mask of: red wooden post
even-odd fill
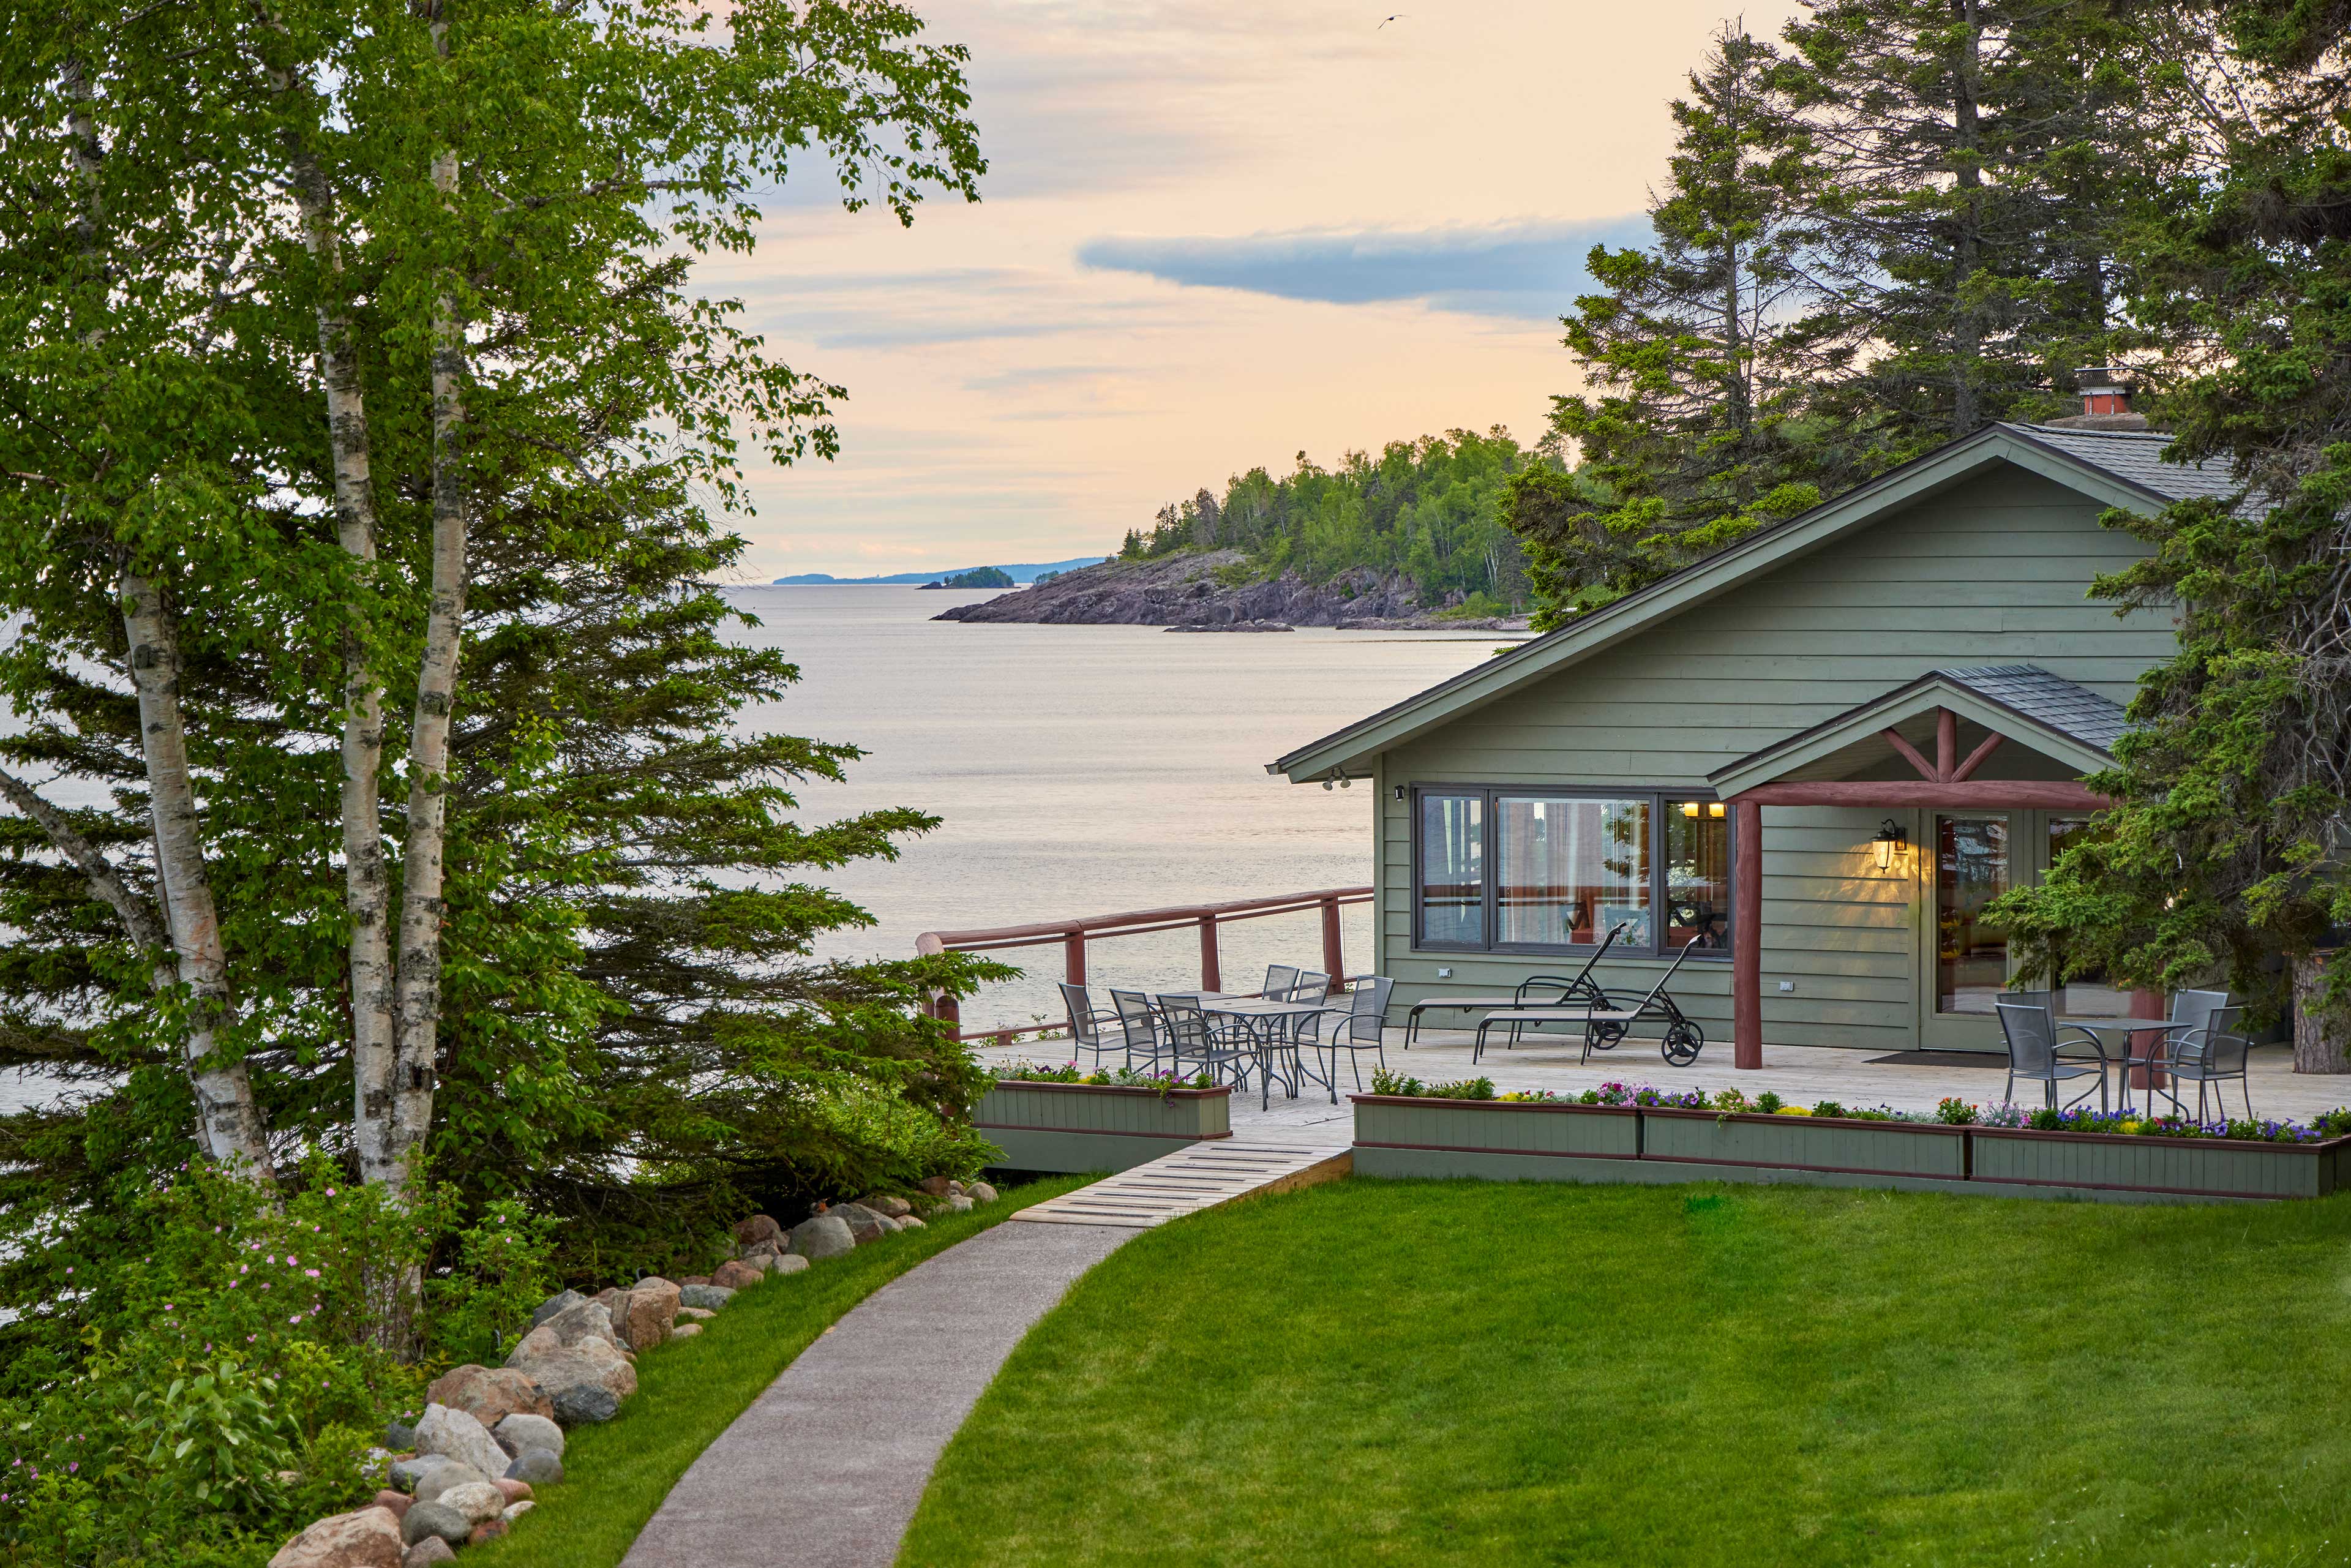
[[[1064,939],[1066,977],[1069,984],[1083,987],[1087,982],[1086,970],[1086,935],[1082,925],[1070,928]]]
[[[1761,912],[1762,900],[1761,804],[1742,798],[1735,800],[1733,832],[1734,885],[1732,985],[1734,1015],[1734,1068],[1755,1071],[1762,1067],[1761,1009]]]
[[[1322,958],[1326,972],[1330,977],[1326,994],[1336,994],[1342,988],[1343,974],[1342,932],[1338,903],[1336,897],[1325,897],[1321,904],[1322,948]]]
[[[1953,779],[1959,761],[1957,754],[1957,715],[1948,708],[1938,708],[1937,713],[1937,738],[1936,779],[1946,781]]]
[[[1217,918],[1213,914],[1203,914],[1198,920],[1201,954],[1201,984],[1204,991],[1221,991]]]
[[[959,1002],[954,996],[942,993],[933,1001],[933,1015],[948,1024],[951,1038],[960,1040],[962,1037],[960,1028]]]

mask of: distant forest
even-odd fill
[[[1502,519],[1502,499],[1514,476],[1552,460],[1520,444],[1499,425],[1482,434],[1462,430],[1388,444],[1378,455],[1352,450],[1327,470],[1300,452],[1292,474],[1277,479],[1261,466],[1228,479],[1221,497],[1203,486],[1192,498],[1161,507],[1153,528],[1129,530],[1120,554],[1129,559],[1162,556],[1186,549],[1236,549],[1244,551],[1253,570],[1270,577],[1293,567],[1309,580],[1322,581],[1355,568],[1409,578],[1429,605],[1460,602],[1486,613],[1522,605],[1529,596],[1524,552]]]

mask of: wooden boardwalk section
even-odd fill
[[[1264,1143],[1218,1140],[1196,1144],[1065,1195],[1023,1209],[1007,1221],[1139,1228],[1155,1227],[1177,1217],[1242,1198],[1288,1191],[1347,1176],[1353,1165],[1352,1150],[1299,1141]]]

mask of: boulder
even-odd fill
[[[440,1453],[469,1465],[486,1476],[502,1471],[508,1458],[483,1424],[467,1412],[430,1402],[417,1427],[417,1444],[420,1453]]]
[[[849,1226],[833,1213],[812,1216],[794,1228],[790,1234],[790,1249],[793,1254],[813,1260],[841,1255],[853,1249],[856,1240]]]
[[[392,1487],[413,1492],[417,1482],[423,1474],[446,1461],[443,1456],[414,1456],[394,1460],[389,1470],[389,1480]]]
[[[401,1521],[388,1510],[372,1506],[356,1511],[331,1516],[313,1522],[269,1559],[268,1568],[400,1568],[403,1546]]]
[[[685,1305],[682,1305],[679,1310],[677,1322],[679,1324],[706,1321],[716,1316],[716,1312],[712,1310]]]
[[[587,1338],[598,1338],[618,1346],[622,1343],[617,1328],[621,1313],[601,1296],[593,1300],[579,1301],[548,1319],[541,1326],[551,1331],[562,1345],[571,1346]],[[605,1292],[616,1299],[624,1299],[626,1292]]]
[[[760,1261],[789,1254],[789,1236],[768,1239],[746,1249],[741,1253],[737,1260],[757,1264]]]
[[[682,1276],[676,1282],[682,1291],[686,1288],[698,1285],[708,1285],[711,1281],[712,1276],[705,1274]]]
[[[561,1427],[548,1416],[533,1414],[517,1414],[507,1417],[493,1429],[493,1436],[508,1454],[517,1456],[534,1448],[549,1449],[559,1456],[566,1444]]]
[[[534,1329],[569,1308],[590,1300],[577,1291],[566,1289],[547,1299],[532,1314],[529,1326]]]
[[[684,1287],[680,1293],[680,1306],[714,1312],[726,1306],[735,1293],[732,1289],[716,1284],[704,1284]],[[673,1308],[673,1318],[677,1310]]]
[[[934,1212],[958,1213],[970,1211],[974,1207],[973,1200],[967,1196],[960,1194],[952,1194],[937,1201],[933,1207]]]
[[[618,1413],[621,1398],[609,1389],[594,1384],[581,1384],[565,1389],[555,1396],[555,1418],[567,1427],[609,1421]]]
[[[437,1506],[455,1511],[466,1518],[470,1525],[475,1525],[501,1515],[509,1500],[495,1482],[486,1480],[448,1490],[437,1500]]]
[[[502,1516],[509,1524],[535,1507],[535,1500],[528,1499],[523,1499],[510,1505]]]
[[[414,1429],[413,1424],[395,1419],[386,1426],[381,1445],[390,1450],[402,1451],[413,1448],[414,1441]]]
[[[778,1221],[766,1214],[757,1214],[737,1222],[732,1230],[738,1248],[748,1249],[760,1243],[776,1239],[782,1236],[783,1230]]]
[[[566,1391],[584,1385],[607,1388],[616,1401],[632,1395],[638,1386],[634,1367],[622,1352],[605,1341],[586,1338],[576,1344],[525,1363],[522,1368],[549,1396],[553,1418],[563,1423],[562,1396]]]
[[[676,1324],[670,1330],[673,1339],[686,1339],[695,1337],[704,1332],[702,1323],[688,1321]]]
[[[402,1568],[432,1568],[435,1565],[455,1561],[455,1551],[447,1542],[436,1536],[431,1536],[408,1548],[402,1560]]]
[[[499,1478],[493,1482],[505,1496],[507,1505],[533,1498],[533,1490],[528,1482],[513,1478]]]
[[[551,1449],[534,1448],[526,1449],[517,1457],[507,1471],[507,1478],[526,1481],[534,1487],[559,1484],[564,1477],[559,1454]]]
[[[629,1293],[624,1314],[615,1314],[615,1327],[629,1348],[642,1353],[664,1342],[680,1302],[680,1287],[667,1280],[657,1276],[640,1280]]]
[[[509,1353],[505,1364],[509,1368],[519,1368],[531,1362],[559,1354],[566,1348],[562,1341],[552,1328],[543,1325],[528,1332]]]
[[[378,1491],[369,1506],[386,1509],[393,1513],[396,1518],[402,1517],[413,1501],[412,1498],[402,1492],[386,1490]]]
[[[795,1254],[788,1254],[775,1260],[769,1271],[772,1276],[778,1276],[803,1271],[810,1266],[810,1257]]]
[[[925,1228],[925,1223],[921,1218],[910,1214],[901,1218],[898,1221],[902,1230]]]
[[[510,1366],[495,1370],[470,1364],[451,1369],[427,1386],[427,1401],[468,1413],[486,1428],[495,1427],[508,1416],[518,1413],[547,1416],[552,1407],[544,1390],[526,1374]]]
[[[757,1266],[746,1262],[730,1260],[715,1270],[708,1281],[709,1286],[733,1291],[759,1282],[765,1276],[764,1266]]]
[[[966,1187],[966,1195],[977,1204],[990,1203],[997,1200],[998,1194],[992,1186],[985,1182],[976,1182]]]
[[[839,1219],[847,1225],[856,1244],[862,1245],[879,1239],[885,1232],[882,1217],[855,1204],[840,1204],[827,1210],[829,1216]]]
[[[859,1206],[888,1218],[903,1218],[912,1212],[912,1205],[907,1199],[894,1195],[874,1194],[856,1199]]]
[[[476,1525],[466,1539],[469,1545],[478,1545],[507,1534],[510,1527],[505,1518],[501,1517]]]
[[[956,1179],[950,1179],[947,1183],[947,1196],[967,1196],[967,1189],[966,1184]]]
[[[919,1190],[934,1197],[943,1197],[948,1195],[952,1185],[951,1179],[942,1175],[924,1178],[915,1185]]]
[[[471,1533],[473,1523],[462,1513],[435,1501],[413,1505],[398,1525],[403,1543],[412,1546],[429,1538],[437,1538],[453,1546],[464,1543]]]
[[[489,1477],[473,1466],[461,1461],[448,1460],[425,1473],[417,1482],[413,1503],[438,1501],[446,1491],[461,1485],[475,1484],[487,1480]]]

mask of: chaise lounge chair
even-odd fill
[[[1514,1050],[1526,1030],[1550,1024],[1582,1024],[1585,1029],[1583,1061],[1587,1063],[1593,1049],[1609,1049],[1640,1021],[1662,1021],[1666,1026],[1659,1049],[1667,1062],[1684,1067],[1695,1061],[1706,1040],[1701,1027],[1683,1014],[1666,988],[1688,955],[1705,941],[1703,934],[1686,944],[1649,992],[1632,1002],[1623,999],[1631,993],[1607,998],[1599,1006],[1525,1008],[1494,1011],[1479,1021],[1472,1063],[1481,1059],[1489,1030],[1499,1026],[1509,1030],[1509,1046]]]
[[[1594,967],[1630,923],[1620,921],[1606,932],[1604,940],[1575,977],[1532,976],[1509,996],[1426,998],[1408,1009],[1406,1034],[1402,1047],[1408,1051],[1416,1039],[1424,1010],[1513,1010],[1525,1008],[1558,1008],[1583,1005],[1606,1007],[1607,996],[1591,977]],[[1548,991],[1556,987],[1556,993],[1531,1000],[1531,992]]]

